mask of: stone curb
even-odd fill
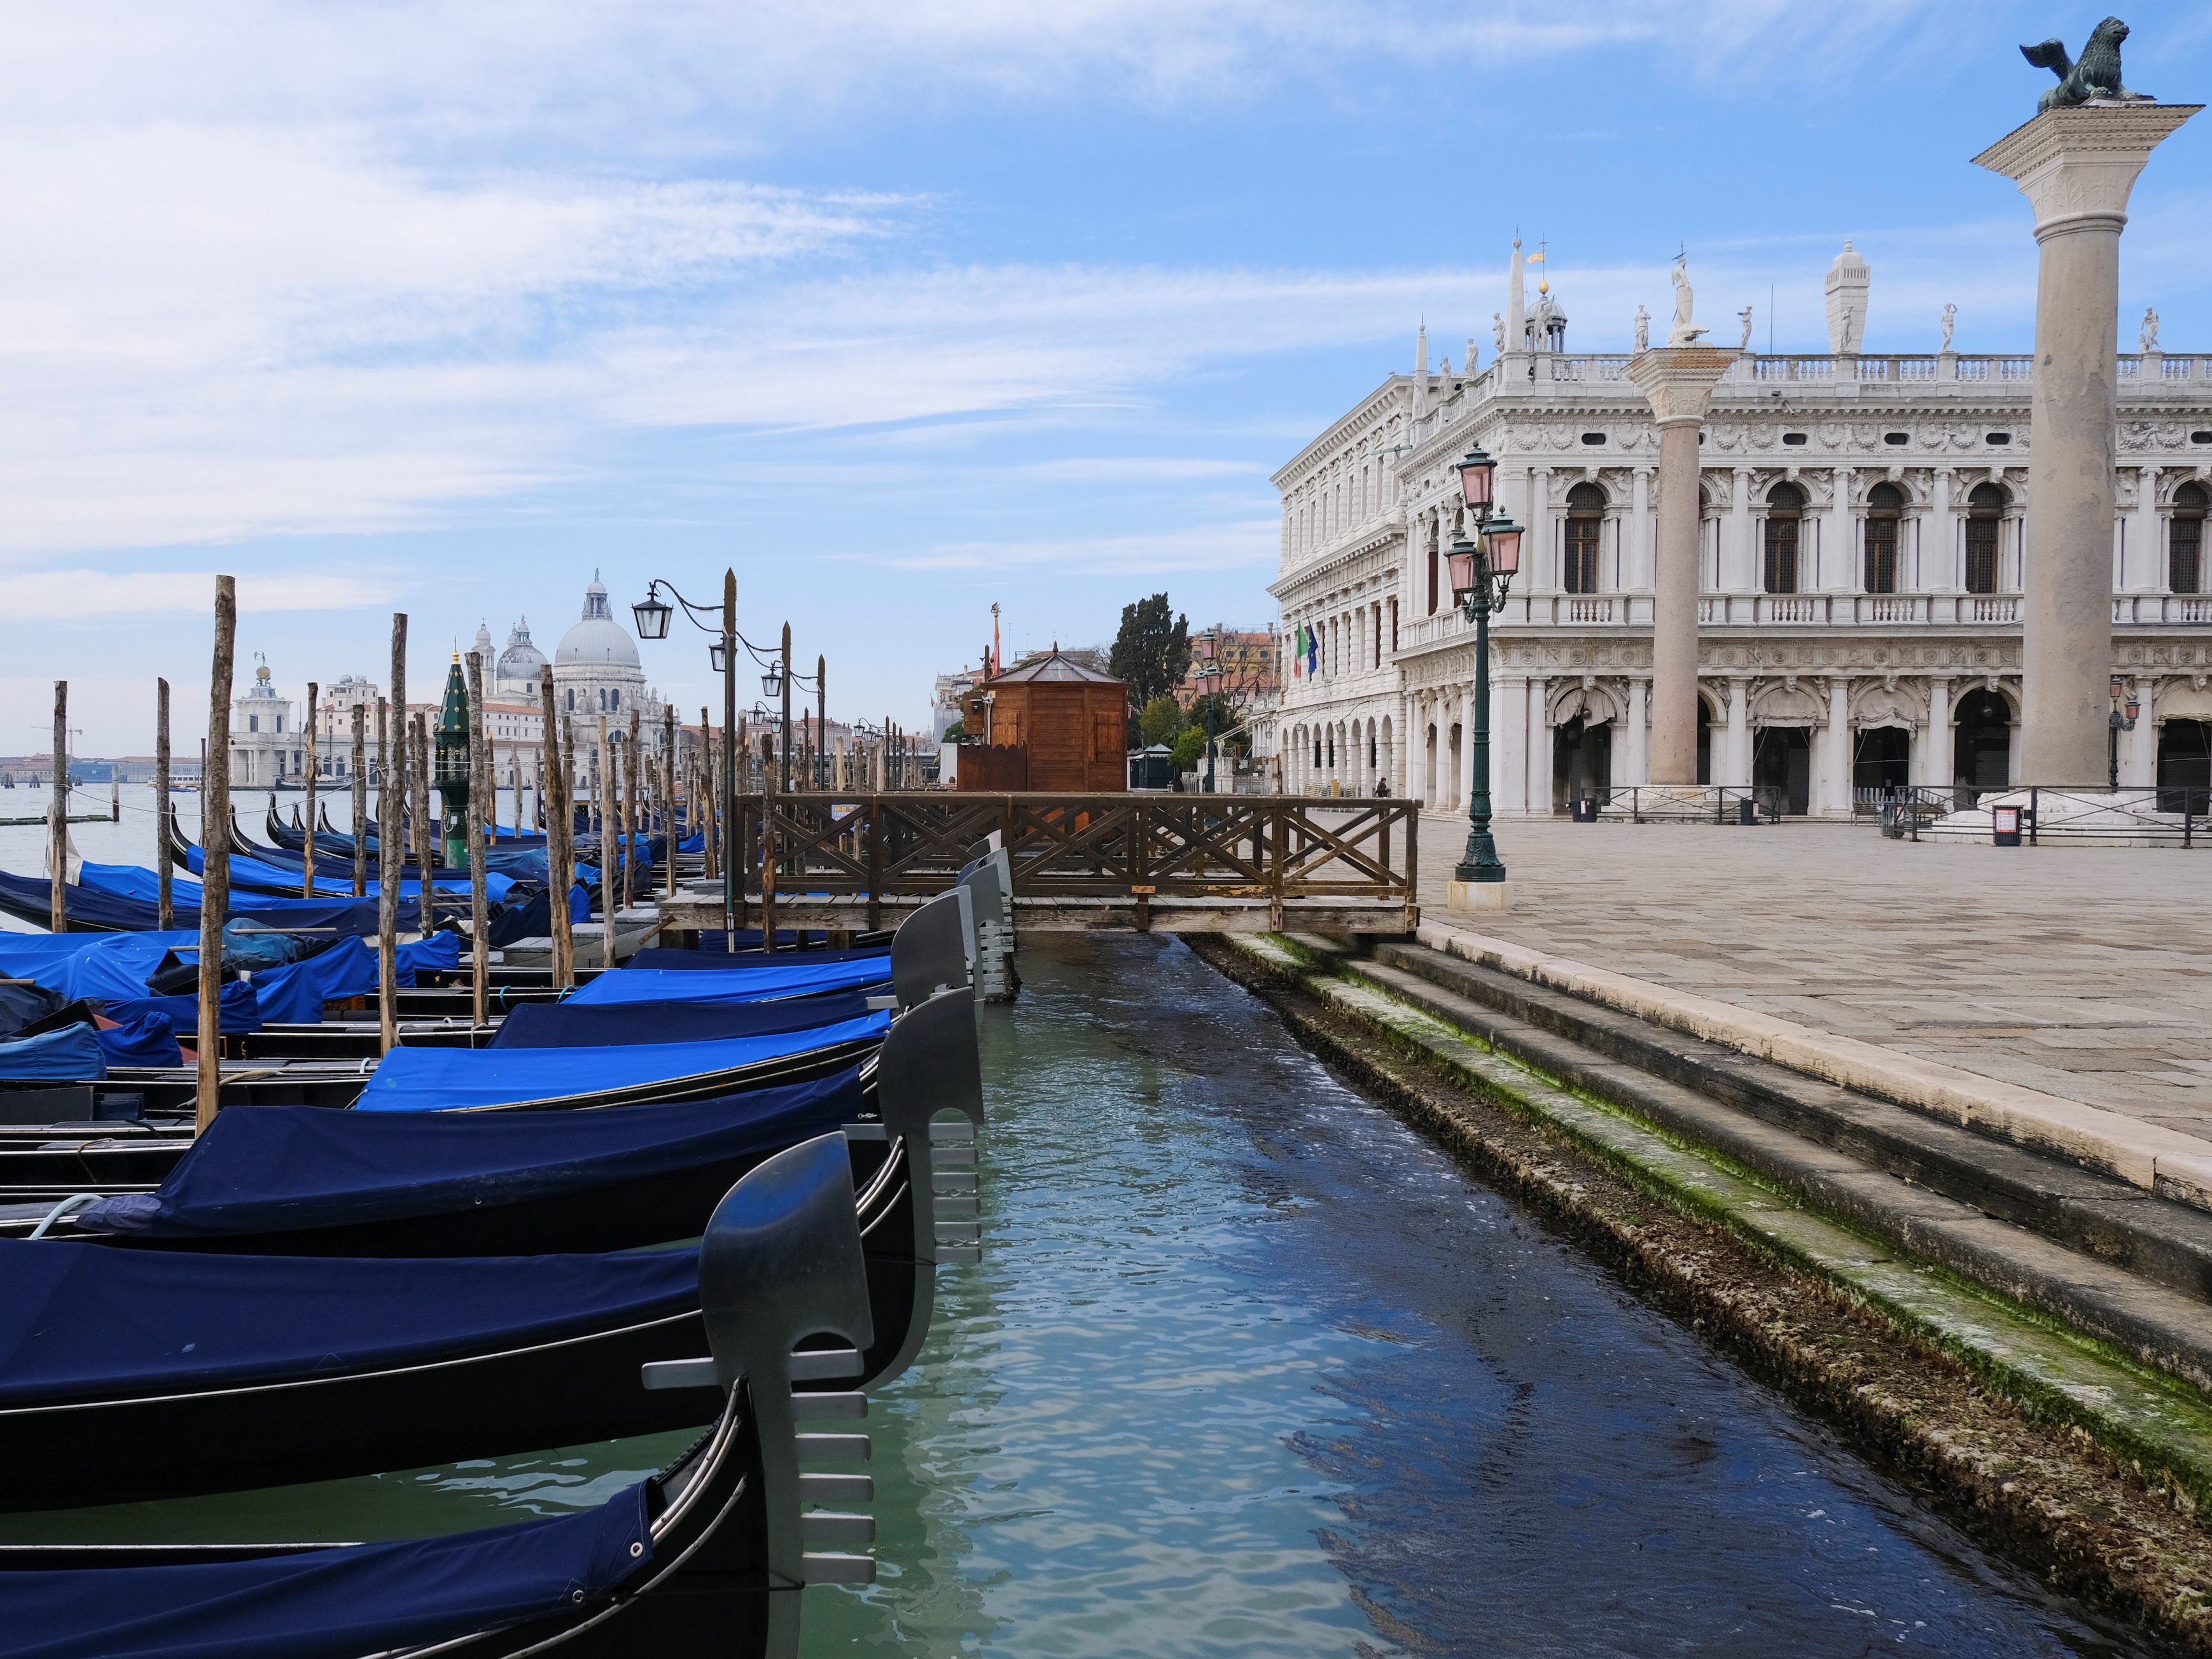
[[[2092,1105],[1906,1055],[1872,1044],[1544,952],[1445,923],[1425,920],[1415,936],[1431,948],[1578,996],[1797,1071],[2100,1170],[2164,1198],[2212,1212],[2212,1143]]]

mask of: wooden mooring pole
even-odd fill
[[[366,752],[368,711],[365,704],[358,701],[352,705],[351,793],[351,832],[355,842],[352,866],[352,887],[354,897],[365,896],[368,765]]]
[[[392,629],[392,686],[388,703],[380,702],[382,769],[379,799],[380,886],[378,913],[379,1007],[380,1052],[387,1054],[398,1045],[396,940],[401,880],[403,832],[402,816],[409,776],[405,678],[408,616],[395,612]]]
[[[495,829],[495,814],[486,813],[485,792],[495,776],[486,748],[483,688],[484,666],[481,653],[471,650],[466,659],[469,704],[469,790],[465,813],[471,894],[472,1020],[478,1029],[489,1024],[489,925],[486,880],[489,844],[486,835],[488,817]]]
[[[550,665],[541,670],[540,697],[544,731],[544,782],[541,802],[544,805],[548,840],[550,918],[555,987],[564,989],[575,983],[573,932],[570,907],[574,873],[573,858],[573,817],[561,747],[556,740],[559,730]]]
[[[307,683],[304,821],[307,832],[303,852],[302,897],[314,897],[319,755],[319,683]]]
[[[220,997],[222,975],[222,929],[227,911],[229,864],[228,733],[233,687],[236,613],[234,580],[229,575],[216,576],[214,642],[208,734],[202,777],[202,842],[204,852],[201,890],[196,1051],[197,1091],[196,1133],[207,1130],[219,1109],[222,1050]]]
[[[156,735],[155,781],[156,839],[155,863],[157,872],[157,930],[171,931],[174,926],[172,861],[169,854],[171,807],[170,687],[166,678],[157,678]]]
[[[67,823],[70,792],[67,748],[67,681],[54,682],[52,773],[48,815],[48,860],[50,880],[50,930],[57,935],[66,931]]]
[[[617,825],[611,811],[612,760],[608,720],[604,714],[599,717],[599,775],[596,793],[599,808],[599,843],[601,904],[604,930],[601,966],[611,969],[616,965],[615,924],[617,892],[614,859],[619,853],[614,843]]]
[[[677,893],[676,856],[678,836],[677,817],[677,795],[678,726],[673,705],[665,705],[663,722],[662,800],[667,848],[665,890],[667,896],[672,898]]]

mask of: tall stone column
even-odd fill
[[[1753,470],[1738,467],[1733,470],[1730,508],[1720,586],[1729,592],[1751,592],[1758,591],[1757,561],[1753,549],[1752,508]]]
[[[2138,676],[2130,682],[2140,707],[2136,729],[2123,732],[2120,781],[2124,787],[2148,787],[2156,784],[2157,726],[2155,711],[2155,678],[2149,676]]]
[[[1732,352],[1693,345],[1650,349],[1630,360],[1629,376],[1648,398],[1661,433],[1653,615],[1651,781],[1657,786],[1696,785],[1696,688],[1698,668],[1700,433],[1714,386],[1735,359]]]
[[[2117,585],[2123,592],[2140,593],[2160,592],[2166,585],[2165,550],[2161,544],[2157,501],[2160,468],[2147,462],[2137,469],[2137,506],[2124,532],[2121,581]]]
[[[1651,500],[1652,468],[1635,467],[1632,476],[1632,505],[1631,514],[1632,556],[1622,574],[1620,586],[1626,592],[1638,592],[1649,589],[1653,571]]]
[[[2045,111],[1974,158],[1976,163],[2013,179],[2033,205],[2040,256],[2031,416],[2033,435],[2022,578],[2022,720],[2015,776],[2036,783],[2084,785],[2106,777],[2107,683],[2113,657],[2111,615],[2117,364],[2118,249],[2130,192],[2151,150],[2201,106],[2101,102]]]

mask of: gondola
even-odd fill
[[[343,1476],[684,1428],[705,1420],[697,1389],[640,1396],[631,1384],[639,1365],[690,1358],[702,1346],[696,1254],[685,1249],[484,1257],[299,1256],[130,1249],[45,1240],[0,1242],[0,1502],[23,1510],[149,1499]],[[884,1158],[852,1200],[863,1239],[873,1329],[858,1370],[868,1389],[902,1372],[927,1333],[938,1261],[975,1259],[975,1223],[938,1217],[939,1186],[974,1182],[946,1160],[969,1164],[980,1104],[970,994],[959,990],[918,1011],[905,1061],[878,1082],[883,1121],[846,1130],[846,1139],[882,1145]],[[958,1124],[934,1125],[938,1109],[960,1112]]]
[[[367,935],[376,933],[376,901],[341,897],[310,899],[234,891],[226,912],[227,920],[249,920],[273,928],[319,929]],[[64,882],[64,932],[149,933],[156,930],[160,915],[155,901]],[[42,930],[49,925],[51,884],[46,877],[27,877],[0,871],[0,912]],[[178,929],[196,930],[199,924],[198,884],[180,884],[173,910],[173,923]],[[418,919],[411,902],[402,902],[401,930],[416,931]]]
[[[143,1189],[164,1179],[190,1142],[188,1132],[162,1126],[152,1109],[157,1101],[182,1114],[191,1109],[193,1084],[189,1075],[148,1073],[82,1089],[82,1103],[38,1122],[0,1113],[0,1202],[53,1201],[76,1193]],[[471,1110],[575,1109],[702,1099],[801,1083],[860,1062],[869,1079],[876,1037],[855,1034],[839,1041],[752,1061],[641,1084],[622,1084],[618,1063],[609,1073],[615,1086],[588,1087],[556,1096],[478,1103]],[[891,977],[897,1006],[915,1009],[939,991],[969,984],[966,895],[956,891],[933,898],[904,920],[891,942]],[[351,1106],[362,1097],[375,1061],[266,1066],[258,1073],[226,1074],[226,1104]],[[137,1099],[137,1119],[108,1127],[96,1120],[100,1092]],[[402,1050],[402,1066],[423,1066],[436,1052]],[[568,1085],[580,1081],[565,1064],[550,1068]],[[840,1003],[834,1011],[850,1013],[850,1003]]]
[[[19,1659],[73,1659],[92,1653],[447,1654],[485,1659],[556,1652],[568,1659],[633,1659],[641,1655],[718,1654],[734,1659],[789,1659],[797,1651],[801,1587],[811,1582],[869,1582],[871,1558],[807,1545],[872,1542],[874,1524],[864,1513],[801,1513],[807,1503],[864,1503],[873,1491],[866,1476],[799,1474],[798,1425],[850,1398],[793,1386],[851,1376],[852,1355],[875,1336],[854,1225],[849,1170],[836,1137],[826,1136],[780,1154],[739,1182],[713,1214],[697,1255],[709,1361],[629,1376],[629,1388],[682,1382],[713,1426],[666,1470],[592,1511],[442,1538],[371,1545],[247,1543],[0,1547],[0,1613]],[[856,1435],[837,1449],[865,1457],[866,1437]]]

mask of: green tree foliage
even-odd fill
[[[1199,769],[1206,755],[1206,736],[1201,728],[1192,726],[1182,732],[1172,746],[1171,764],[1177,772],[1188,772]]]
[[[1133,702],[1141,708],[1171,690],[1185,678],[1191,657],[1187,617],[1172,613],[1166,592],[1161,592],[1125,606],[1109,659],[1109,672],[1128,684]]]
[[[1139,718],[1139,735],[1144,745],[1163,744],[1172,747],[1186,728],[1185,713],[1171,696],[1163,695],[1151,699],[1144,707]]]
[[[1246,744],[1245,735],[1240,732],[1233,738],[1226,735],[1241,724],[1243,715],[1242,705],[1230,696],[1220,693],[1207,693],[1194,699],[1188,716],[1191,726],[1222,738],[1224,748],[1243,751]]]

